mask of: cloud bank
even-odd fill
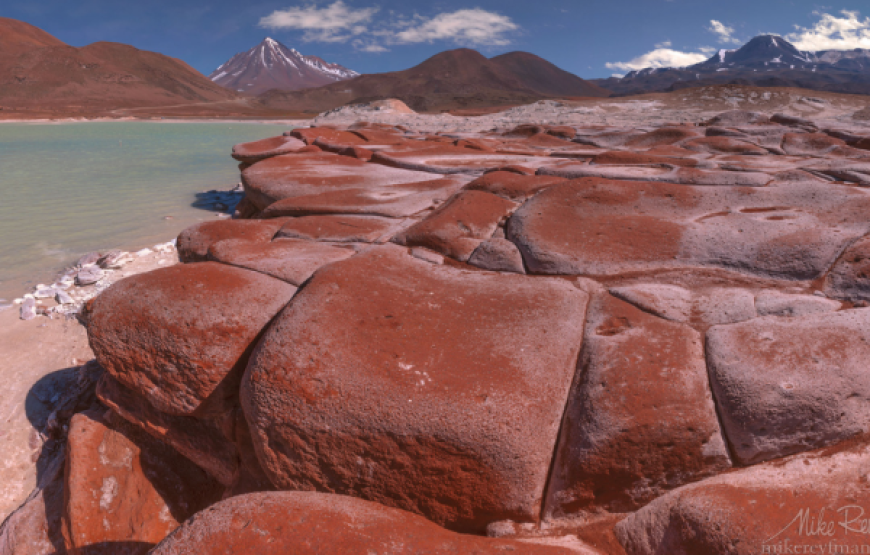
[[[858,11],[841,10],[842,18],[826,13],[814,12],[820,19],[810,28],[795,25],[796,32],[787,35],[784,37],[800,50],[808,51],[831,50],[848,50],[858,48],[870,49],[870,17],[861,18]]]
[[[356,9],[346,5],[342,0],[338,0],[328,6],[320,8],[315,5],[298,6],[276,11],[260,20],[259,27],[274,29],[303,31],[302,40],[306,42],[349,42],[358,50],[375,53],[388,51],[388,45],[443,41],[466,46],[501,46],[510,44],[512,34],[521,28],[507,16],[481,9],[463,9],[452,12],[442,12],[428,18],[415,13],[413,17],[395,16],[373,24],[373,17],[379,10],[378,6]]]
[[[707,29],[718,36],[718,41],[723,44],[739,44],[742,42],[733,36],[735,29],[724,24],[717,20],[711,20],[711,26]]]

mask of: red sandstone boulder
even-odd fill
[[[311,489],[357,496],[421,514],[454,530],[480,531],[496,520],[537,521],[557,434],[581,343],[587,295],[565,281],[461,270],[416,259],[401,247],[386,244],[320,270],[271,326],[252,357],[240,393],[260,462],[278,489]]]
[[[348,146],[363,145],[368,142],[357,133],[324,127],[313,127],[309,128],[297,128],[287,134],[303,141],[309,145],[313,145],[318,139],[330,144]]]
[[[65,479],[63,530],[66,549],[71,554],[144,554],[191,515],[220,499],[223,489],[194,465],[169,448],[133,430],[122,421],[114,423],[110,414],[105,416],[102,410],[76,414],[71,420],[68,440]]]
[[[683,148],[699,152],[706,152],[714,154],[764,155],[768,154],[767,150],[751,143],[733,138],[717,136],[689,140],[682,144]]]
[[[396,243],[408,246],[422,246],[464,262],[481,243],[492,236],[499,224],[507,218],[517,205],[513,202],[492,194],[479,191],[462,191],[422,221],[399,233],[394,239]]]
[[[313,154],[278,156],[253,165],[242,172],[242,181],[248,197],[268,217],[320,214],[363,214],[393,217],[405,217],[426,209],[446,200],[467,182],[469,178],[457,177],[441,178],[428,173],[392,168],[336,154],[319,153]]]
[[[825,291],[828,296],[849,301],[870,301],[870,237],[865,237],[851,245],[843,254],[827,275],[825,283]]]
[[[495,171],[485,174],[466,185],[465,190],[473,190],[491,193],[520,203],[538,192],[556,183],[563,182],[564,178],[549,176],[524,175],[509,171]]]
[[[504,539],[498,539],[459,534],[448,531],[414,514],[354,498],[313,492],[275,492],[252,494],[228,499],[205,510],[179,528],[153,551],[153,555],[216,555],[221,554],[248,555],[335,555],[376,553],[380,555],[454,554],[495,555],[518,553],[533,555],[583,554],[594,555],[594,549],[582,551]]]
[[[728,268],[750,273],[799,279],[814,279],[824,274],[848,242],[866,234],[870,226],[865,214],[870,213],[870,198],[854,188],[828,185],[823,196],[814,184],[798,183],[789,186],[757,189],[737,187],[696,187],[660,183],[595,180],[579,180],[556,185],[540,193],[520,207],[508,221],[507,237],[518,245],[530,272],[551,274],[612,275],[628,272],[667,268],[708,267]]]
[[[609,295],[595,295],[589,308],[580,367],[584,370],[570,396],[548,491],[546,514],[560,518],[579,512],[605,509],[612,512],[633,511],[673,488],[720,472],[730,467],[728,452],[720,433],[714,405],[708,386],[702,336],[690,327],[657,318]]]
[[[359,242],[364,243],[385,242],[403,227],[407,225],[406,220],[401,220],[371,216],[337,215],[315,215],[288,219],[286,224],[277,233],[277,238],[292,238],[313,241],[346,242]]]
[[[752,555],[760,553],[860,553],[862,545],[866,544],[868,501],[870,493],[867,476],[870,471],[870,450],[865,443],[838,452],[820,451],[729,473],[678,489],[656,500],[616,525],[616,532],[628,555]]]
[[[356,253],[352,248],[335,246],[297,239],[277,239],[268,243],[256,244],[232,239],[214,243],[209,250],[209,258],[219,262],[263,273],[294,285],[298,287],[322,266],[351,256]]]
[[[104,374],[98,383],[97,392],[100,401],[126,420],[172,448],[194,463],[215,479],[225,486],[231,487],[240,480],[244,470],[240,465],[240,454],[234,440],[232,412],[237,408],[232,406],[227,407],[223,417],[203,418],[170,415],[158,411],[141,396],[121,384],[109,374]]]
[[[810,449],[826,446],[870,430],[870,377],[866,372],[870,354],[870,309],[855,309],[793,318],[765,317],[738,324],[712,327],[707,333],[707,353],[711,385],[716,398],[724,431],[739,461],[744,464],[752,464]]]
[[[471,255],[468,260],[469,264],[486,270],[508,272],[524,274],[525,270],[523,263],[522,256],[517,247],[511,242],[501,237],[493,237],[479,245]]]
[[[177,240],[177,248],[180,260],[184,262],[206,261],[209,247],[216,242],[227,239],[245,240],[254,243],[265,243],[270,241],[287,220],[282,219],[264,220],[220,220],[203,222],[189,227],[182,231]]]
[[[168,414],[189,415],[198,410],[202,413],[205,400],[210,399],[212,409],[220,412],[225,399],[234,397],[249,352],[261,331],[295,293],[296,287],[259,273],[212,262],[203,262],[169,267],[133,276],[116,283],[97,297],[92,310],[88,331],[90,344],[100,364],[123,384],[140,394],[157,409]]]
[[[239,144],[233,147],[232,155],[235,159],[247,164],[252,164],[260,160],[274,156],[297,152],[306,146],[304,142],[294,137],[278,136],[257,141]]]
[[[798,134],[786,133],[783,138],[782,148],[788,155],[809,156],[823,156],[829,153],[838,147],[844,147],[846,142],[823,133],[804,133]]]

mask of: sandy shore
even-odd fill
[[[0,311],[0,373],[4,386],[4,393],[0,398],[0,523],[24,501],[36,485],[37,473],[36,463],[43,441],[38,429],[43,427],[54,406],[75,375],[75,368],[93,358],[84,326],[71,316],[55,315],[51,318],[42,315],[28,321],[19,319],[19,306]],[[140,257],[107,277],[103,286],[128,276],[176,264],[177,255],[174,250],[170,252],[152,252]],[[53,306],[55,301],[45,299],[42,306]]]

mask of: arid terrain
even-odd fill
[[[719,86],[620,99],[546,100],[476,116],[417,113],[396,99],[335,109],[284,135],[234,147],[245,195],[233,218],[198,224],[182,232],[174,249],[124,268],[127,279],[97,282],[98,297],[79,290],[80,320],[8,322],[3,341],[25,362],[44,332],[59,346],[32,367],[38,377],[63,368],[76,385],[58,397],[36,382],[37,419],[9,400],[14,461],[6,471],[25,485],[6,495],[7,505],[39,485],[0,530],[0,554],[103,550],[121,553],[447,552],[568,554],[757,553],[793,541],[822,546],[788,524],[804,513],[862,506],[868,495],[870,387],[864,370],[870,357],[870,114],[866,97],[789,89]],[[66,276],[86,283],[116,259],[94,254]],[[833,527],[824,542],[850,543],[849,530]],[[19,397],[29,390],[26,377],[7,369]]]

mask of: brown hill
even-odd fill
[[[124,44],[100,42],[77,49],[28,24],[0,17],[0,103],[5,115],[12,111],[29,111],[67,115],[105,113],[117,109],[144,106],[169,106],[181,104],[227,101],[239,97],[235,93],[217,85],[182,61],[154,52],[143,51]]]
[[[458,49],[440,53],[407,70],[380,74],[371,74],[318,88],[299,91],[268,91],[259,97],[264,105],[274,109],[290,109],[300,111],[321,112],[347,104],[390,98],[400,99],[416,111],[430,112],[483,107],[524,104],[545,98],[587,96],[607,97],[609,92],[559,68],[532,54],[515,52],[489,59],[472,49]]]

